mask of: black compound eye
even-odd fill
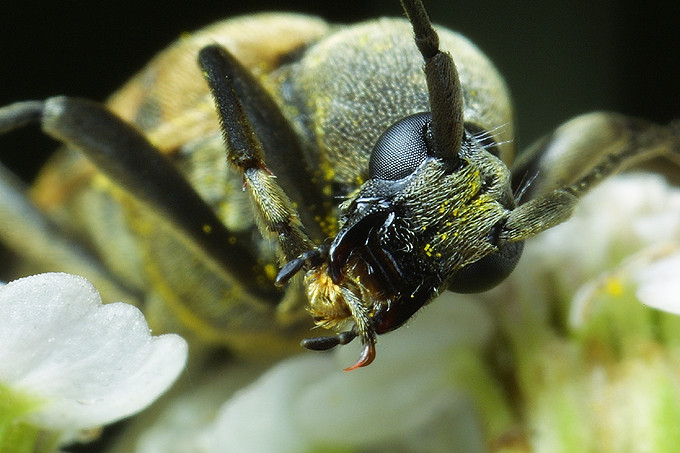
[[[433,118],[429,112],[424,112],[405,117],[391,126],[381,135],[373,149],[369,163],[369,178],[374,179],[389,180],[394,181],[408,176],[413,173],[428,155],[428,143],[431,143],[431,132],[430,125]]]

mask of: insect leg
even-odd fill
[[[78,244],[64,236],[59,227],[43,214],[27,197],[25,184],[7,169],[0,164],[0,225],[0,237],[3,243],[23,258],[35,264],[40,271],[58,269],[75,274],[87,276],[99,291],[112,300],[132,302],[141,298],[113,277],[96,258]]]
[[[279,298],[273,288],[265,288],[255,283],[252,275],[262,266],[255,261],[250,250],[240,241],[236,241],[210,208],[200,197],[173,164],[155,148],[148,141],[141,133],[100,104],[87,100],[65,97],[56,97],[41,101],[30,101],[14,104],[0,109],[0,132],[4,132],[31,122],[39,122],[45,133],[80,150],[105,174],[114,182],[168,221],[179,234],[236,277],[253,293],[272,299]]]
[[[228,152],[227,157],[232,167],[243,174],[245,186],[249,189],[255,205],[260,228],[263,233],[275,235],[280,248],[282,262],[289,262],[315,246],[301,221],[296,207],[279,184],[271,170],[266,165],[262,139],[255,129],[254,122],[245,105],[249,101],[254,102],[252,97],[244,99],[239,94],[237,86],[246,83],[240,78],[238,62],[221,46],[214,45],[203,48],[199,55],[199,62],[214,98]],[[300,168],[303,172],[296,178],[300,183],[309,176],[302,169],[299,161],[283,162],[284,173],[291,174],[292,169]],[[317,224],[312,221],[311,225]]]
[[[650,122],[613,113],[595,112],[574,118],[557,129],[554,133],[540,141],[529,153],[530,157],[519,161],[513,172],[518,178],[537,174],[536,179],[529,188],[531,199],[514,210],[505,226],[501,238],[510,241],[523,240],[568,219],[578,199],[608,176],[637,163],[654,157],[666,156],[680,165],[680,123],[676,122],[668,126],[661,126]]]

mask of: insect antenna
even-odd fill
[[[413,26],[416,44],[425,61],[424,69],[428,89],[432,119],[432,124],[435,146],[435,155],[446,162],[451,169],[458,168],[460,161],[458,155],[464,135],[463,104],[462,91],[456,67],[450,54],[442,52],[439,48],[439,38],[431,23],[424,6],[420,0],[402,0],[402,6]]]

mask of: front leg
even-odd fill
[[[280,114],[248,73],[227,50],[217,45],[202,48],[199,54],[199,62],[215,102],[227,150],[227,159],[231,167],[243,175],[245,187],[251,194],[259,227],[264,236],[274,235],[278,243],[281,263],[290,262],[309,250],[315,248],[315,244],[310,237],[307,228],[318,231],[318,225],[313,219],[321,204],[315,189],[307,186],[312,178],[306,171],[301,157],[286,151],[284,143],[275,143],[268,129],[277,128],[285,131],[286,125],[279,122],[258,128],[258,121],[264,123],[271,118],[277,118]],[[268,166],[270,161],[274,162],[277,157],[282,164],[276,168],[276,175],[280,175],[284,181],[295,173],[297,184],[288,185],[290,191],[302,186],[308,201],[300,200],[297,209]],[[300,213],[307,214],[306,228],[302,223]],[[270,114],[262,116],[263,109]]]
[[[557,129],[554,133],[538,142],[513,169],[513,173],[517,178],[536,177],[528,189],[531,199],[517,207],[510,215],[500,238],[510,242],[525,240],[568,219],[580,197],[586,193],[604,179],[630,166],[655,157],[664,156],[680,165],[680,122],[674,122],[667,126],[661,126],[650,122],[612,113],[596,112],[574,118]]]

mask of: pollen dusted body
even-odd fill
[[[290,14],[260,14],[220,22],[178,42],[160,55],[109,100],[107,106],[75,98],[59,97],[18,103],[0,109],[0,134],[33,121],[68,146],[44,170],[29,198],[11,175],[1,172],[0,237],[31,269],[68,271],[86,276],[109,300],[137,300],[155,331],[178,331],[194,342],[223,345],[242,355],[289,353],[313,324],[347,329],[337,335],[304,339],[304,347],[326,350],[359,337],[364,346],[360,359],[350,369],[367,365],[374,359],[377,335],[396,329],[442,291],[477,292],[494,286],[510,274],[522,253],[523,241],[569,218],[578,198],[602,179],[637,161],[662,154],[679,161],[679,126],[666,127],[610,113],[592,113],[571,120],[546,137],[514,164],[513,118],[507,87],[489,60],[465,38],[444,28],[434,29],[420,0],[403,0],[407,19],[380,19],[346,27],[333,27],[314,17]]]

